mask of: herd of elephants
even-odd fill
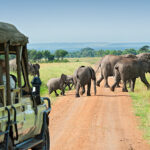
[[[136,82],[136,78],[140,77],[141,81],[145,84],[148,89],[150,88],[150,85],[145,76],[145,73],[149,72],[150,74],[150,53],[141,53],[137,55],[129,54],[117,56],[115,55],[107,55],[101,58],[100,58],[97,69],[95,70],[90,66],[81,66],[77,69],[75,71],[73,75],[69,75],[61,74],[61,78],[53,78],[48,81],[47,84],[49,94],[50,94],[55,91],[55,95],[58,96],[57,89],[61,90],[61,95],[65,95],[65,90],[68,85],[70,91],[74,84],[76,91],[75,97],[80,97],[80,94],[82,95],[85,93],[85,87],[87,84],[87,96],[91,96],[90,92],[91,86],[91,80],[93,80],[94,86],[94,93],[96,96],[96,86],[100,86],[101,81],[104,79],[104,87],[108,88],[112,91],[114,91],[116,86],[119,87],[120,82],[121,80],[123,84],[122,89],[123,92],[128,92],[126,83],[129,83],[132,92],[134,92],[135,82]],[[39,72],[40,66],[39,64],[33,64],[29,63],[28,68],[29,70],[29,74],[36,76],[34,75],[40,76]],[[14,59],[10,61],[10,68],[12,71],[16,71],[16,63],[15,59]],[[108,77],[110,76],[114,76],[114,84],[110,87],[108,83]],[[100,71],[100,77],[96,82],[96,73]],[[83,90],[79,93],[80,88]]]

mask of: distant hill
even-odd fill
[[[150,47],[150,42],[142,42],[126,43],[116,43],[100,42],[84,42],[86,43],[82,42],[84,43],[29,43],[28,45],[28,49],[45,50],[51,50],[49,51],[53,52],[58,49],[64,49],[70,52],[77,51],[77,50],[81,50],[83,48],[88,47],[92,48],[96,50],[102,49],[105,50],[109,49],[110,50],[123,50],[129,48],[139,49],[140,48],[145,45],[149,45]]]

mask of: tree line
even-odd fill
[[[147,45],[142,47],[138,50],[136,50],[132,48],[123,50],[105,50],[99,49],[101,50],[95,50],[91,48],[84,48],[79,51],[73,52],[69,52],[67,56],[65,57],[69,57],[71,58],[76,57],[80,57],[78,58],[83,57],[102,57],[109,54],[114,55],[120,55],[129,54],[133,54],[135,55],[140,53],[147,52],[147,53],[150,52],[149,45],[148,47]]]
[[[133,48],[122,50],[105,50],[99,49],[101,50],[95,50],[91,48],[87,47],[88,48],[84,48],[79,51],[71,52],[65,51],[67,50],[60,49],[56,50],[55,53],[52,54],[49,50],[44,50],[40,51],[34,50],[28,50],[28,54],[29,60],[34,62],[37,61],[52,62],[56,61],[57,62],[61,61],[59,62],[67,61],[63,59],[65,58],[63,57],[67,58],[71,58],[90,57],[102,57],[109,54],[116,55],[132,54],[136,54],[135,55],[140,53],[145,52],[149,53],[150,51],[149,46],[145,45],[138,50],[133,49]]]
[[[45,61],[43,62],[49,61],[47,62],[57,60],[58,62],[61,58],[61,61],[63,61],[63,58],[69,53],[65,50],[61,49],[58,50],[57,49],[53,55],[49,50],[36,51],[38,50],[28,50],[28,56],[29,60],[34,61],[32,62],[39,61]]]

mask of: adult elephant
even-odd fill
[[[61,90],[61,94],[64,95],[65,95],[65,85],[67,78],[68,77],[64,74],[62,74],[60,78],[53,78],[48,81],[47,84],[48,90],[50,95],[54,90],[56,96],[60,96],[59,95],[57,92],[58,88],[59,89]]]
[[[96,71],[97,72],[100,67],[100,69],[101,75],[99,79],[96,84],[98,85],[96,86],[100,86],[101,81],[104,79],[105,83],[104,82],[104,87],[108,88],[109,86],[108,82],[108,78],[109,76],[113,76],[114,74],[114,67],[116,64],[118,62],[122,59],[126,57],[134,59],[135,58],[133,54],[132,56],[131,54],[129,55],[123,55],[119,56],[113,55],[107,55],[102,58],[98,65],[98,67]],[[119,87],[119,83],[117,86]]]
[[[29,63],[28,65],[28,69],[29,73],[30,74],[34,76],[38,75],[37,76],[39,77],[40,75],[40,71],[39,73],[40,67],[40,65],[36,63],[37,64],[33,64]]]
[[[93,68],[89,66],[83,66],[79,67],[75,72],[75,76],[74,78],[76,81],[75,80],[76,84],[75,82],[76,88],[76,97],[80,97],[79,92],[81,86],[82,88],[82,94],[86,93],[85,92],[85,85],[87,85],[87,96],[91,96],[90,92],[91,86],[91,80],[95,81],[94,82],[94,92],[96,96],[96,77],[95,72]]]
[[[36,74],[39,78],[40,75],[40,71],[39,73],[40,67],[40,65],[36,63],[37,64],[34,64],[28,63],[28,71],[30,75],[36,76]],[[10,66],[10,70],[16,72],[17,70],[16,59],[13,59],[9,61]]]
[[[139,59],[146,60],[150,60],[150,53],[141,53],[135,56]]]
[[[116,86],[120,81],[121,79],[123,82],[123,86],[122,91],[124,92],[128,92],[126,85],[126,82],[129,80],[131,80],[131,91],[135,92],[134,91],[134,89],[136,78],[140,77],[141,81],[146,85],[149,90],[150,86],[150,85],[146,79],[145,74],[145,73],[150,72],[150,62],[148,61],[146,61],[138,59],[127,58],[123,58],[123,59],[116,63],[115,67],[114,65],[115,81],[113,85],[110,89],[113,91],[114,91]]]

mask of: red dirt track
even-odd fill
[[[121,92],[121,88],[117,88],[114,93],[109,90],[111,89],[104,88],[102,82],[101,87],[97,87],[97,95],[94,97],[93,86],[91,94],[92,96],[88,97],[84,95],[79,98],[75,98],[75,91],[70,91],[65,94],[67,95],[63,97],[59,97],[57,101],[52,105],[52,110],[50,116],[50,126],[51,146],[51,150],[150,150],[150,147],[142,137],[142,132],[138,129],[136,117],[134,116],[132,106],[132,101],[128,94]],[[114,79],[110,78],[108,83],[112,84]]]

